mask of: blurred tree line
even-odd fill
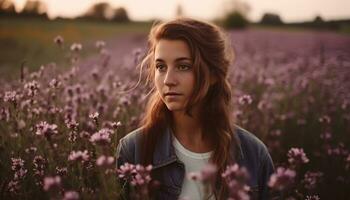
[[[350,19],[325,21],[319,14],[314,19],[314,20],[302,22],[292,23],[285,23],[279,15],[280,14],[268,12],[263,14],[261,18],[258,22],[252,22],[248,19],[248,15],[251,9],[250,5],[242,0],[225,0],[223,7],[223,16],[219,19],[214,21],[219,24],[228,29],[241,29],[246,28],[251,25],[273,26],[280,27],[298,27],[314,29],[321,30],[339,30],[345,27],[350,27]]]
[[[129,22],[130,20],[126,9],[122,7],[118,7],[116,8],[112,7],[109,3],[105,2],[100,2],[93,5],[84,13],[80,16],[77,17],[77,19],[92,20],[110,21],[121,22]],[[30,17],[34,17],[47,19],[49,18],[47,12],[47,7],[45,3],[39,0],[27,0],[25,4],[23,9],[19,12],[16,11],[14,4],[11,0],[0,0],[0,17],[23,17],[21,16]]]
[[[225,0],[223,7],[222,16],[214,22],[228,29],[236,28],[240,29],[248,27],[250,25],[274,26],[283,27],[299,27],[323,30],[339,30],[345,27],[350,27],[350,19],[325,21],[320,15],[316,16],[312,21],[293,23],[284,23],[278,13],[264,13],[259,22],[252,22],[248,19],[248,15],[251,9],[250,5],[242,0]],[[107,2],[98,2],[90,7],[88,10],[76,18],[80,20],[108,21],[115,22],[127,22],[131,21],[125,8],[121,7],[116,8],[112,6]],[[48,19],[47,8],[46,4],[40,0],[27,0],[22,11],[16,11],[15,6],[12,0],[0,0],[0,17],[33,17],[45,19]],[[183,9],[179,4],[176,8],[176,16],[183,16]]]

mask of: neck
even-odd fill
[[[204,136],[198,116],[195,112],[192,116],[192,117],[188,115],[183,112],[174,112],[172,113],[174,125],[174,135],[184,147],[194,152],[201,153],[203,152],[207,152],[211,150],[211,145],[208,139]]]

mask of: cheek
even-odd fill
[[[154,83],[158,92],[160,92],[160,91],[162,87],[162,82],[163,82],[161,78],[161,76],[156,73],[155,74],[154,79]]]
[[[195,85],[195,79],[194,74],[189,74],[189,76],[187,76],[186,81],[188,88],[189,88],[193,89]]]

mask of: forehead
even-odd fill
[[[185,42],[181,40],[172,40],[162,39],[157,42],[155,49],[155,60],[159,59],[169,62],[167,61],[171,62],[176,60],[176,58],[180,58],[185,57],[191,59],[190,49],[189,48],[186,42]]]

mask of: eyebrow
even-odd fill
[[[178,57],[180,58],[176,58],[175,61],[175,62],[180,61],[187,60],[191,61],[191,59],[187,57]],[[160,58],[157,58],[156,61],[163,62],[164,62],[164,60]]]

